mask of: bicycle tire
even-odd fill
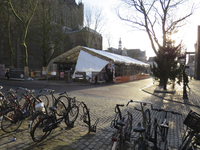
[[[132,114],[128,114],[129,116],[128,115],[128,120],[127,127],[125,133],[125,139],[126,141],[130,141],[132,129],[132,125],[133,119]]]
[[[43,102],[47,109],[49,106],[49,100],[47,96],[43,94],[39,95],[35,98],[41,100]]]
[[[48,115],[46,114],[44,114],[44,113],[40,111],[41,112],[35,112],[32,116],[32,118],[29,124],[29,131],[30,133],[33,129],[33,128],[39,120],[42,120],[40,119],[44,117]]]
[[[194,136],[189,133],[187,133],[184,137],[181,145],[178,150],[188,150],[190,148],[191,150],[191,141],[193,137]]]
[[[48,114],[46,106],[44,106],[45,110],[44,112],[42,111],[37,111],[36,112],[35,107],[37,104],[43,102],[41,100],[36,98],[35,100],[34,98],[34,103],[33,104],[34,108],[33,106],[34,111],[32,115],[32,118],[29,124],[29,131],[30,133],[34,125],[38,122],[42,115],[43,116],[44,116]]]
[[[144,113],[145,114],[145,118],[146,124],[145,122],[146,126],[145,128],[146,128],[145,134],[146,133],[147,136],[150,136],[151,130],[151,117],[150,110],[148,109],[146,109]]]
[[[57,110],[57,113],[55,113],[59,116],[63,116],[67,114],[65,113],[68,113],[69,109],[69,104],[68,100],[66,96],[63,96],[59,97],[56,101],[55,106]],[[67,103],[67,108],[65,104],[65,103]],[[67,100],[67,102],[65,101],[63,100]]]
[[[147,150],[145,146],[145,141],[144,141],[140,139],[137,140],[139,141],[135,141],[133,148],[133,150]]]
[[[74,122],[75,122],[78,116],[79,112],[79,107],[75,105],[73,105],[69,111],[69,113],[68,113],[66,118],[65,116],[65,124],[70,127],[73,127],[74,126]]]
[[[1,121],[1,128],[4,132],[8,133],[16,131],[21,125],[23,120],[22,119],[23,115],[21,111],[16,109],[14,109],[7,111],[3,116],[3,117]],[[10,120],[11,118],[12,120],[12,121]]]
[[[40,142],[46,138],[51,132],[53,130],[52,128],[48,128],[51,123],[55,123],[54,122],[49,116],[47,117],[45,117],[41,119],[37,122],[33,128],[30,133],[32,138],[34,142]],[[45,130],[46,128],[46,132]]]

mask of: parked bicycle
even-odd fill
[[[16,96],[14,99],[12,99],[13,102],[12,103],[14,108],[10,109],[9,109],[6,111],[2,112],[3,117],[1,123],[1,129],[5,132],[11,132],[15,131],[19,128],[22,123],[22,121],[31,116],[35,110],[35,105],[42,102],[43,101],[41,101],[34,97],[33,92],[34,94],[34,90],[29,90],[26,88],[22,88],[20,87],[19,89],[24,91],[27,93],[25,94],[21,94],[24,96],[25,102],[21,105],[19,105],[17,98]]]
[[[179,150],[199,150],[200,148],[200,115],[193,111],[190,111],[185,119],[183,123],[187,126],[187,127],[182,140],[182,144],[180,145]]]
[[[133,118],[131,113],[130,113],[128,108],[127,113],[127,114],[123,116],[122,115],[121,111],[119,107],[123,107],[125,105],[116,104],[115,111],[116,114],[114,120],[112,120],[111,125],[111,127],[113,127],[117,129],[117,132],[114,133],[112,137],[112,141],[114,142],[112,148],[112,150],[122,150],[124,149],[124,145],[125,141],[130,141],[130,139],[132,128],[132,122]],[[130,102],[131,101],[129,101],[126,106],[129,108],[128,106]]]
[[[75,105],[75,98],[69,98],[68,96],[69,104],[67,108],[64,103],[60,100],[60,99],[62,96],[57,99],[56,98],[57,104],[63,104],[61,105],[57,105],[54,107],[49,107],[50,111],[49,115],[43,116],[39,120],[35,125],[31,131],[31,136],[34,142],[39,142],[43,140],[51,133],[53,129],[56,129],[63,120],[67,126],[72,127],[74,123],[77,118],[79,111],[78,106]],[[70,100],[73,104],[71,106],[70,102]],[[58,115],[59,117],[59,118],[57,117]],[[60,107],[61,106],[63,107]]]
[[[156,150],[167,150],[168,148],[167,138],[169,126],[167,119],[167,113],[178,114],[176,115],[181,115],[180,113],[172,111],[170,111],[162,109],[157,109],[153,108],[153,104],[149,102],[137,101],[130,100],[129,102],[131,103],[135,102],[136,103],[140,103],[141,110],[135,107],[134,106],[135,110],[142,112],[142,124],[139,122],[137,126],[132,130],[137,133],[139,134],[134,142],[133,150],[146,150],[149,148]],[[151,110],[161,112],[165,112],[163,119],[160,125],[158,122],[156,117],[152,125],[151,119],[151,116],[150,109],[145,109],[145,106],[148,104],[152,105],[151,106]],[[152,142],[153,144],[153,145],[151,144]]]
[[[5,111],[9,109],[14,108],[13,100],[15,103],[18,103],[17,99],[16,99],[18,91],[16,89],[16,91],[11,88],[12,89],[8,89],[6,94],[5,94],[2,92],[1,91],[3,88],[3,86],[0,86],[0,116],[2,116],[1,112]]]
[[[52,106],[57,108],[57,112],[56,114],[58,119],[59,116],[63,116],[65,114],[61,114],[65,111],[65,108],[67,108],[69,104],[68,103],[68,94],[66,92],[60,93],[58,98],[56,98],[54,94],[55,90],[49,89],[43,88],[45,89],[40,90],[39,94],[40,93],[43,91],[49,92],[50,96],[51,94],[52,100]],[[49,100],[47,96],[43,94],[40,94],[37,98],[42,101],[44,100],[46,102],[47,106],[44,103],[45,110],[46,108],[45,112],[40,110],[43,110],[42,105],[38,105],[37,109],[40,111],[36,111],[33,115],[31,122],[30,120],[29,129],[30,133],[31,131],[35,125],[39,120],[41,118],[42,118],[48,114],[48,110]]]

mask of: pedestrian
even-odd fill
[[[109,84],[109,79],[107,74],[105,74],[105,82],[106,80],[105,84]]]
[[[5,76],[6,74],[7,80],[9,80],[10,76],[9,70],[7,70]]]
[[[95,85],[98,84],[99,84],[97,80],[98,80],[98,75],[96,73],[95,80]]]
[[[185,80],[184,78],[185,84],[188,88],[189,89],[191,88],[188,86],[189,80],[188,81],[188,76],[185,72]]]

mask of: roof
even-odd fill
[[[98,50],[91,48],[80,46],[78,46],[74,48],[53,59],[51,62],[52,63],[76,63],[80,52],[82,50],[86,52],[103,60],[105,60],[112,63],[119,64],[133,65],[137,64],[135,65],[149,66],[149,64],[142,62],[127,56],[124,56],[107,52],[106,51]]]

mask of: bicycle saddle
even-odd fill
[[[56,107],[49,107],[49,111],[50,110],[54,112],[56,111]]]
[[[121,120],[117,122],[117,125],[124,126],[125,126],[124,122],[124,118],[121,119]]]
[[[136,128],[135,126],[134,130],[133,128],[134,132],[145,132],[145,128],[142,127],[140,121],[137,126]]]

